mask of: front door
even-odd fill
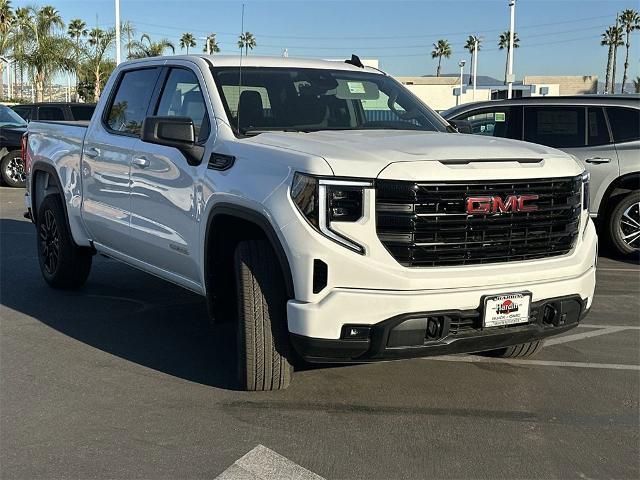
[[[165,273],[189,287],[201,283],[199,264],[199,226],[202,204],[201,186],[197,179],[202,178],[207,167],[207,161],[195,166],[189,165],[183,154],[175,148],[147,143],[137,140],[131,170],[131,236],[134,247],[134,257],[162,270],[158,274]],[[163,72],[163,86],[153,115],[190,117],[193,121],[199,143],[205,144],[210,134],[210,120],[199,80],[194,71],[188,68],[172,67]]]

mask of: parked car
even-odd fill
[[[4,105],[0,105],[0,176],[4,184],[14,187],[24,187],[25,183],[25,177],[21,153],[21,139],[26,130],[27,123],[17,114],[10,108]]]
[[[461,132],[527,141],[561,149],[583,161],[591,177],[591,194],[590,215],[596,220],[613,247],[623,255],[637,256],[640,251],[640,95],[599,95],[595,96],[556,97],[532,97],[509,100],[481,102],[458,106],[443,112],[444,118],[456,124]]]
[[[22,104],[15,105],[11,107],[15,112],[28,122],[34,120],[65,121],[89,121],[91,118],[95,109],[95,104],[80,103],[74,102],[40,102],[42,103]]]
[[[26,140],[27,192],[24,201],[38,232],[37,254],[43,278],[54,288],[77,288],[87,280],[94,252],[107,255],[205,296],[215,322],[236,322],[239,381],[248,390],[284,389],[291,381],[293,352],[310,362],[363,362],[419,356],[480,351],[503,357],[531,356],[541,348],[544,338],[573,329],[589,310],[594,295],[597,237],[588,213],[588,180],[583,166],[570,155],[541,145],[453,133],[450,126],[393,78],[352,58],[349,63],[252,56],[243,58],[195,55],[141,59],[120,64],[110,78],[88,128],[71,123],[30,122]]]

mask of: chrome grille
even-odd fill
[[[428,267],[510,262],[564,255],[571,251],[578,236],[581,208],[581,192],[582,182],[580,177],[565,178],[452,183],[381,180],[376,181],[376,226],[379,239],[398,262],[409,267]],[[468,196],[506,196],[533,194],[540,196],[535,202],[539,209],[533,212],[512,212],[496,214],[467,215],[466,200]]]

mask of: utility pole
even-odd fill
[[[457,101],[457,105],[462,104],[463,85],[464,67],[467,61],[463,60],[462,59],[459,63],[460,71],[460,88],[458,97]]]
[[[115,0],[115,38],[116,60],[116,65],[119,65],[121,62],[121,37],[120,26],[121,28],[120,21],[120,0]]]
[[[510,14],[510,36],[509,40],[508,61],[508,74],[507,78],[508,86],[508,99],[511,99],[513,94],[513,84],[514,80],[513,69],[514,42],[515,28],[515,6],[516,0],[509,0]]]
[[[477,72],[478,52],[478,40],[476,37],[474,42],[473,59],[473,87],[472,100],[475,101],[476,97]]]

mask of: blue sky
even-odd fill
[[[433,0],[411,1],[389,0],[350,1],[314,0],[279,1],[271,0],[220,1],[166,0],[121,0],[121,19],[132,21],[140,34],[147,33],[154,39],[165,37],[173,41],[179,54],[178,40],[182,32],[190,32],[199,37],[215,31],[224,54],[237,54],[236,42],[240,29],[241,5],[245,3],[245,30],[255,33],[258,45],[253,54],[278,55],[287,47],[290,56],[329,58],[348,58],[353,51],[363,58],[379,58],[382,68],[397,76],[435,74],[436,62],[430,58],[432,43],[444,37],[453,45],[453,57],[444,61],[443,72],[455,73],[459,59],[468,59],[468,54],[462,47],[468,34],[478,34],[485,38],[480,54],[478,74],[502,78],[506,53],[497,49],[497,39],[500,32],[509,28],[508,0],[477,0],[473,1]],[[638,0],[517,0],[516,29],[521,39],[521,48],[516,50],[515,69],[517,79],[527,74],[551,75],[555,74],[598,75],[603,82],[607,50],[599,45],[599,34],[615,21],[616,12],[626,8],[639,8]],[[90,27],[96,24],[103,28],[114,25],[114,0],[13,0],[13,6],[52,4],[60,11],[64,19],[83,18]],[[630,78],[639,75],[640,33],[632,34],[630,61]],[[625,49],[619,49],[618,82],[622,76]],[[203,49],[201,40],[196,50]]]

